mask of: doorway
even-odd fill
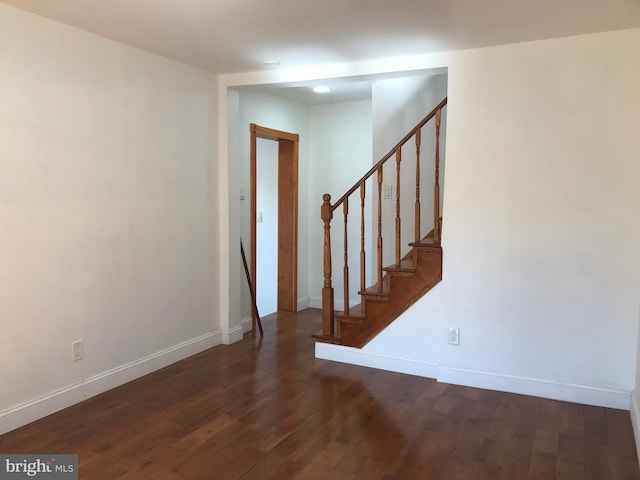
[[[277,311],[297,312],[297,263],[298,241],[298,153],[299,135],[263,127],[255,124],[250,124],[251,138],[250,154],[251,196],[250,215],[251,229],[251,273],[253,286],[255,294],[261,286],[256,282],[257,276],[257,223],[258,219],[257,202],[258,170],[257,139],[263,139],[277,142],[278,151],[277,170],[277,301]],[[252,311],[252,324],[255,329],[255,311]]]

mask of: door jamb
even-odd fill
[[[250,208],[251,236],[251,273],[254,292],[256,292],[256,275],[257,271],[256,252],[256,231],[257,209],[256,201],[257,185],[257,138],[278,141],[278,283],[278,310],[297,312],[297,263],[298,241],[298,157],[299,135],[260,126],[254,123],[250,124],[251,140],[250,152],[251,202]],[[255,328],[256,320],[255,313],[252,309],[252,328]],[[291,275],[281,271],[282,268],[288,269],[290,265]],[[284,233],[287,238],[281,238],[281,229],[285,229]],[[284,222],[282,217],[289,217],[290,223]],[[289,209],[285,209],[286,200],[290,201]],[[280,285],[287,281],[289,285]]]

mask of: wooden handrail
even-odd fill
[[[385,162],[395,154],[396,150],[402,147],[406,143],[423,127],[445,106],[447,105],[447,97],[439,104],[422,120],[379,161],[364,175],[342,196],[330,207],[333,212],[342,202],[359,188],[361,184],[371,177]]]

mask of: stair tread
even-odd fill
[[[342,315],[338,316],[337,314],[336,318],[342,323],[357,324],[363,324],[364,322],[364,317],[362,316],[352,316],[354,315],[346,316]]]
[[[433,238],[424,238],[418,242],[413,242],[409,243],[409,246],[414,247],[420,248],[421,247],[441,247],[441,244],[436,242]]]
[[[387,288],[386,282],[383,282],[383,287],[382,292],[378,291],[378,286],[377,284],[367,288],[367,289],[357,292],[361,295],[376,296],[387,298],[389,295],[388,286]]]
[[[400,265],[394,264],[384,268],[385,271],[390,272],[402,271],[415,272],[415,268],[414,263],[412,258],[408,258],[401,260]]]
[[[318,333],[315,333],[311,335],[311,337],[316,339],[317,340],[325,343],[340,344],[340,340],[339,338],[328,335],[322,335],[322,331],[318,331]]]
[[[348,320],[358,318],[362,319],[362,304],[357,304],[349,308],[349,315],[345,314],[345,312],[341,311],[336,311],[335,315],[342,320]]]

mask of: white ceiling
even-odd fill
[[[311,105],[315,105],[331,103],[338,103],[350,101],[366,100],[372,98],[372,81],[350,81],[347,79],[338,79],[330,81],[323,81],[315,86],[326,86],[330,88],[330,92],[326,93],[317,93],[313,91],[313,85],[293,87],[278,88],[278,86],[264,87],[262,89],[281,97],[300,103]]]
[[[315,2],[308,0],[1,0],[6,3],[121,42],[218,73],[244,72],[265,69],[263,61],[277,60],[282,68],[331,63],[362,61],[448,50],[470,48],[635,27],[640,26],[640,0],[327,0]]]

